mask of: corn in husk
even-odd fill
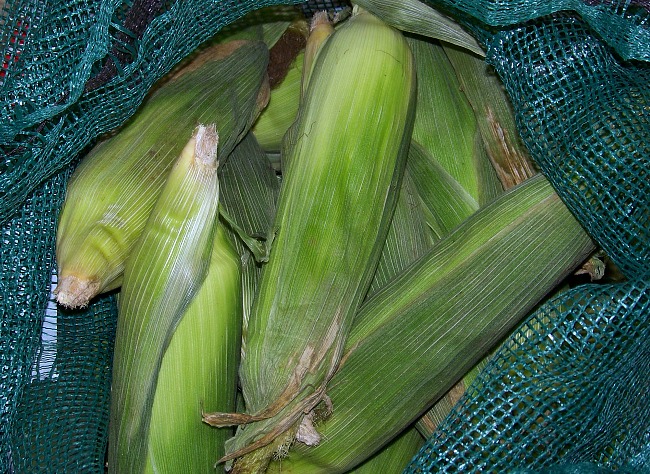
[[[477,118],[467,98],[461,89],[461,84],[451,64],[439,42],[407,37],[417,65],[418,75],[417,113],[412,138],[427,151],[460,187],[468,195],[461,199],[475,210],[493,199],[504,190],[495,171],[487,157],[483,155],[482,142]],[[447,218],[449,212],[442,212],[441,218]],[[441,205],[445,205],[444,198]]]
[[[56,249],[58,272],[57,298],[59,303],[71,307],[85,306],[94,295],[120,287],[125,261],[140,233],[163,185],[168,172],[196,125],[201,122],[209,123],[218,120],[221,134],[220,157],[223,161],[250,127],[268,98],[263,85],[268,52],[263,42],[238,41],[217,45],[198,56],[156,91],[123,129],[116,135],[98,145],[85,157],[69,182],[65,202],[59,218]]]
[[[109,473],[143,473],[148,454],[149,430],[158,377],[164,354],[183,315],[202,285],[208,271],[217,219],[219,185],[217,178],[217,146],[219,139],[214,125],[206,126],[200,125],[176,160],[143,230],[126,264],[123,285],[119,300],[112,380],[108,459]]]
[[[238,431],[228,448],[230,458],[251,452],[251,456],[238,460],[234,467],[242,472],[257,468],[269,460],[275,448],[272,443],[292,438],[311,444],[318,442],[318,433],[310,427],[310,411],[326,396],[327,382],[337,365],[346,335],[357,308],[368,289],[380,254],[397,197],[396,189],[402,174],[412,123],[415,89],[414,71],[410,51],[402,35],[366,12],[358,11],[327,40],[318,55],[296,124],[285,138],[286,157],[269,261],[264,267],[250,319],[241,373],[242,386],[248,413],[232,417],[216,416],[205,418],[214,423],[251,423]]]
[[[234,434],[231,429],[210,427],[201,420],[202,411],[226,411],[235,409],[237,378],[241,338],[242,312],[242,287],[240,258],[231,242],[223,225],[217,225],[206,277],[178,324],[164,353],[157,380],[148,435],[147,464],[144,472],[184,473],[214,473],[214,461],[223,455],[225,441]]]

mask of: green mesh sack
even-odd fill
[[[585,285],[553,300],[534,314],[510,339],[439,431],[406,469],[415,472],[522,469],[526,472],[587,472],[574,469],[648,469],[650,432],[648,401],[647,297],[650,214],[648,203],[650,14],[644,1],[565,0],[556,2],[525,0],[452,0],[429,2],[463,21],[487,49],[487,60],[502,78],[515,107],[520,131],[535,160],[578,219],[627,276],[627,283],[607,286]],[[2,55],[0,70],[0,225],[2,229],[0,284],[0,362],[0,472],[104,472],[112,347],[116,313],[114,295],[103,296],[84,311],[63,311],[51,303],[56,221],[71,171],[98,136],[120,125],[133,114],[153,84],[204,41],[247,12],[269,5],[299,1],[146,0],[1,1],[0,44]]]
[[[518,467],[526,467],[518,473],[604,472],[599,468],[621,469],[633,463],[637,473],[642,467],[650,472],[650,459],[635,458],[648,445],[650,430],[650,394],[648,383],[650,379],[650,325],[645,318],[650,311],[647,281],[614,285],[590,285],[575,288],[548,301],[509,337],[408,468],[409,473],[438,472],[507,472]]]

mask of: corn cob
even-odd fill
[[[296,443],[282,463],[283,472],[318,474],[345,472],[366,459],[412,422],[443,394],[522,317],[593,250],[594,244],[544,178],[538,176],[509,191],[472,215],[424,256],[365,303],[358,313],[347,341],[340,366],[328,385],[328,394],[334,409],[330,416],[315,425],[323,437],[320,445],[309,447]]]
[[[246,350],[240,372],[248,415],[210,414],[205,420],[213,424],[253,422],[239,431],[227,448],[229,459],[241,456],[286,435],[315,443],[319,434],[309,430],[307,413],[325,397],[326,385],[338,362],[345,338],[355,312],[369,285],[378,260],[398,193],[394,191],[400,180],[410,136],[414,109],[415,79],[411,53],[402,35],[368,13],[358,10],[328,39],[319,53],[297,121],[284,140],[288,154],[273,231],[273,242],[269,261],[264,267],[249,323]],[[270,446],[235,464],[236,469],[245,472],[249,461],[256,469],[268,461],[274,449]]]
[[[268,53],[266,46],[260,42],[238,42],[215,46],[196,58],[153,94],[120,133],[98,145],[85,157],[69,182],[65,202],[59,218],[56,249],[58,276],[57,299],[63,305],[73,307],[85,306],[94,295],[120,287],[125,260],[133,246],[162,187],[167,173],[197,123],[219,121],[221,140],[220,159],[224,160],[255,119],[261,108],[259,91],[262,90]]]
[[[236,147],[228,161],[221,169],[221,201],[231,215],[237,219],[245,230],[252,234],[263,234],[271,226],[271,217],[275,211],[275,192],[277,181],[269,165],[264,166],[264,154],[255,143],[255,139],[249,136]],[[413,181],[406,169],[396,206],[379,263],[369,291],[370,296],[389,281],[415,259],[421,256],[433,243],[432,235],[424,227],[423,210]],[[400,472],[423,443],[423,437],[412,428],[409,433],[404,433],[393,443],[353,473]],[[247,279],[248,289],[244,294],[252,295],[255,290],[258,267],[252,259],[246,259],[246,268],[252,269],[256,273]],[[281,463],[277,463],[270,472],[283,472]],[[248,190],[254,182],[259,183],[254,189]],[[240,243],[241,250],[245,255],[246,247]],[[248,315],[249,303],[245,307],[245,314]],[[243,320],[246,328],[247,315]],[[249,178],[243,179],[244,172]]]
[[[468,391],[475,393],[476,387],[472,389],[471,386],[475,380],[480,375],[482,370],[487,367],[494,354],[500,351],[503,345],[511,341],[512,332],[505,337],[483,358],[473,367],[442,397],[416,422],[416,429],[422,436],[428,439],[435,433],[441,423],[443,423],[458,403],[463,403],[461,401]],[[562,283],[547,294],[533,310],[527,314],[525,319],[529,319],[531,312],[536,310],[541,305],[550,299],[567,290],[569,286],[565,283]],[[531,328],[529,326],[531,332],[535,330],[544,331],[542,326],[537,319]],[[517,332],[521,326],[519,325],[516,330]]]
[[[424,226],[423,210],[413,180],[406,169],[404,175],[397,203],[377,269],[369,291],[369,296],[387,283],[410,263],[425,252],[434,243],[431,235]],[[254,154],[260,155],[260,151],[255,152],[254,139],[245,140],[234,151],[228,162],[221,170],[222,202],[229,209],[229,213],[234,216],[243,202],[252,201],[251,197],[256,196],[255,202],[267,204],[245,206],[248,210],[248,215],[255,214],[255,210],[267,209],[261,212],[262,216],[269,216],[274,212],[273,199],[259,199],[260,195],[266,194],[263,189],[274,189],[273,182],[278,183],[272,172],[260,170],[259,176],[268,176],[261,188],[249,193],[241,193],[253,179],[243,181],[237,186],[228,185],[239,177],[234,171],[238,162],[243,161],[236,169],[243,172],[260,166],[264,158],[263,152],[257,160],[253,159]],[[400,472],[423,443],[423,437],[412,428],[376,456],[357,469],[354,473]],[[245,222],[241,225],[251,233],[259,234],[264,225]],[[270,472],[286,472],[278,462]],[[238,193],[227,197],[229,188]],[[255,284],[248,289],[249,295],[254,292]],[[252,259],[248,261],[249,267],[258,268],[252,265]],[[241,220],[249,216],[243,215],[237,220]],[[242,154],[239,150],[249,150]]]
[[[146,472],[183,473],[213,473],[215,460],[224,455],[224,443],[233,433],[229,428],[214,428],[202,423],[201,410],[234,410],[237,384],[237,369],[239,361],[242,315],[242,297],[240,259],[229,239],[223,225],[218,225],[216,231],[206,278],[178,324],[165,351],[159,373],[151,413],[148,441]]]
[[[217,132],[214,125],[198,127],[176,161],[126,265],[122,290],[119,300],[112,381],[108,463],[110,472],[129,473],[142,473],[146,462],[151,414],[159,371],[165,350],[171,339],[174,330],[205,278],[213,242],[217,212],[219,187],[217,177]]]
[[[269,102],[267,106],[261,113],[252,130],[260,146],[267,152],[279,152],[281,148],[282,138],[295,119],[298,111],[304,55],[304,50],[296,57],[283,80],[275,87],[271,89]]]

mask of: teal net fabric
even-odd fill
[[[650,63],[622,61],[580,20],[570,17],[557,17],[498,32],[490,41],[489,59],[504,82],[516,111],[520,133],[535,160],[563,199],[586,229],[614,260],[626,276],[646,278],[650,271],[650,169],[649,165],[650,153]]]
[[[433,2],[465,22],[487,48],[487,60],[501,77],[516,109],[519,130],[536,161],[574,214],[629,279],[617,285],[587,284],[549,302],[527,320],[497,355],[436,436],[431,439],[407,469],[413,472],[476,472],[475,466],[502,473],[505,468],[529,470],[524,472],[580,472],[560,469],[648,469],[650,432],[648,396],[648,278],[650,218],[648,180],[650,97],[650,5],[643,1],[448,0]],[[5,0],[0,8],[0,224],[2,240],[0,247],[0,473],[104,472],[112,343],[115,321],[115,295],[103,296],[85,310],[67,312],[53,306],[51,298],[56,222],[69,176],[83,154],[100,135],[115,129],[133,114],[153,84],[204,41],[247,12],[273,4],[300,4],[296,1],[145,0],[73,1]]]
[[[450,8],[464,13],[476,23],[494,27],[506,27],[521,24],[559,12],[571,12],[580,17],[590,29],[609,45],[624,59],[650,60],[650,6],[647,0],[628,0],[622,1],[600,0],[552,0],[548,1],[510,0],[445,0],[441,3]],[[434,5],[438,2],[427,1]]]
[[[640,281],[614,285],[590,285],[577,287],[552,299],[537,311],[506,341],[405,472],[412,473],[439,472],[508,472],[518,468],[529,469],[515,472],[602,472],[598,469],[650,469],[649,459],[635,459],[647,445],[650,425],[650,350],[648,344],[650,329],[647,319],[650,308],[648,283]]]
[[[0,323],[0,359],[2,367],[0,384],[0,472],[103,472],[105,441],[107,433],[110,374],[115,318],[114,296],[103,297],[85,311],[67,312],[58,310],[50,298],[54,265],[53,249],[57,215],[62,201],[69,169],[55,175],[36,189],[14,217],[2,226],[0,293],[2,312]]]

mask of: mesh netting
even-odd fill
[[[650,2],[643,0],[614,1],[608,0],[555,0],[538,2],[526,0],[444,0],[443,3],[449,7],[465,13],[471,18],[486,25],[503,27],[524,23],[531,20],[548,16],[557,12],[567,11],[574,12],[601,38],[616,50],[621,57],[627,60],[632,59],[650,60],[650,30],[648,26],[650,19]]]
[[[111,371],[112,348],[115,326],[115,312],[114,297],[107,297],[95,304],[91,310],[82,312],[59,312],[55,318],[44,317],[42,329],[42,342],[36,353],[29,382],[22,388],[14,416],[10,423],[11,431],[7,435],[11,441],[9,453],[14,473],[39,472],[103,472],[105,460],[104,455],[108,430],[110,379],[107,375]]]
[[[56,220],[70,169],[54,176],[37,189],[13,218],[2,226],[0,290],[2,311],[0,326],[0,358],[2,365],[0,389],[0,472],[102,472],[108,419],[108,402],[115,316],[114,296],[104,297],[86,311],[68,312],[58,310],[50,298],[54,268],[54,240]]]
[[[650,307],[647,282],[631,282],[618,285],[591,285],[576,288],[549,301],[512,335],[488,364],[425,447],[407,472],[464,472],[469,465],[472,472],[503,472],[519,466],[542,468],[560,463],[573,464],[589,462],[605,467],[618,468],[627,464],[647,444],[650,424],[650,348],[648,344],[650,325],[640,315],[647,315]]]
[[[449,0],[431,3],[458,15],[487,47],[488,61],[502,78],[515,107],[520,132],[536,161],[581,223],[627,276],[628,282],[614,285],[587,284],[560,296],[533,314],[506,344],[440,430],[408,468],[413,472],[446,471],[500,471],[518,466],[522,472],[597,472],[650,469],[650,436],[648,322],[648,264],[650,253],[650,220],[648,170],[650,126],[650,6],[644,1]],[[0,226],[2,230],[0,288],[0,361],[0,472],[103,472],[108,414],[109,376],[115,316],[114,295],[101,298],[85,311],[64,312],[52,306],[50,299],[54,261],[54,231],[66,184],[74,165],[98,136],[115,128],[131,116],[154,83],[221,28],[255,8],[294,1],[129,0],[57,2],[7,0],[1,4],[0,49],[3,55],[0,70]],[[573,464],[573,468],[552,468],[553,464]]]

